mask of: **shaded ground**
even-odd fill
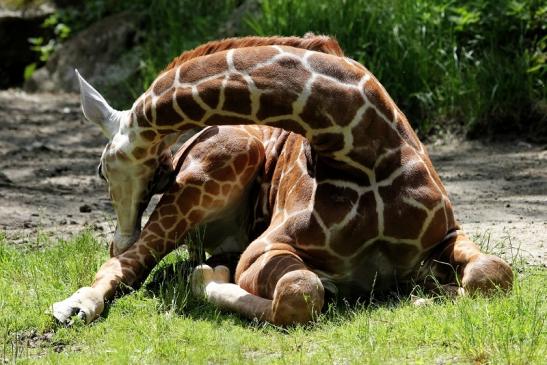
[[[12,90],[0,91],[0,228],[15,245],[35,240],[37,232],[61,238],[75,233],[86,227],[105,237],[110,237],[114,227],[114,218],[104,183],[96,176],[96,167],[105,142],[98,128],[82,120],[78,96],[70,94],[29,94]],[[509,258],[519,248],[529,263],[547,264],[547,148],[520,142],[486,145],[476,142],[451,141],[429,146],[432,158],[449,192],[458,217],[466,231],[472,235],[489,236],[490,242],[502,242],[508,247],[504,252]]]

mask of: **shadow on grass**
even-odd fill
[[[206,320],[220,325],[224,324],[227,320],[242,327],[279,327],[256,320],[250,320],[231,312],[223,311],[213,305],[193,296],[190,285],[190,277],[195,265],[188,260],[184,255],[176,254],[175,256],[159,263],[142,285],[142,290],[158,301],[157,310],[161,312],[170,312],[197,320]],[[325,304],[322,312],[319,316],[320,322],[339,322],[343,320],[348,320],[355,314],[364,310],[373,311],[379,308],[394,309],[408,304],[411,294],[427,297],[434,295],[439,299],[439,294],[427,293],[419,287],[409,286],[387,293],[372,293],[365,297],[339,298],[333,295],[327,295]],[[205,263],[214,266],[221,262],[213,262],[209,260]],[[235,264],[230,264],[230,269],[233,276]],[[304,326],[313,327],[314,323]],[[280,331],[285,332],[284,328],[279,328]]]

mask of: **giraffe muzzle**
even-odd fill
[[[138,239],[140,235],[140,229],[136,228],[132,234],[128,235],[122,235],[119,231],[117,227],[113,239],[109,246],[109,252],[111,257],[117,256],[124,252],[132,246]]]

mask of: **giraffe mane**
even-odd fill
[[[330,36],[318,35],[311,33],[306,33],[305,37],[283,37],[279,36],[263,37],[253,36],[238,38],[228,38],[209,42],[187,51],[176,57],[169,63],[163,71],[167,71],[176,67],[191,59],[231,49],[249,47],[273,45],[283,45],[336,55],[343,57],[344,53],[336,39]]]

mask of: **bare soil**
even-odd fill
[[[67,238],[84,229],[90,229],[105,240],[111,236],[115,221],[105,185],[96,175],[96,167],[106,140],[96,126],[84,121],[80,111],[78,96],[73,94],[29,94],[15,90],[0,91],[0,231],[4,233],[11,245],[36,245],[38,234],[60,238]],[[498,245],[497,250],[510,259],[519,251],[528,263],[546,265],[547,235],[547,148],[522,142],[487,143],[445,139],[428,146],[432,159],[448,190],[459,220],[467,232],[485,244]]]

